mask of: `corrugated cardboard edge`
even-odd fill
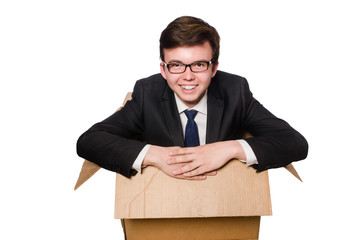
[[[84,162],[76,184],[74,188],[74,190],[76,190],[91,177],[101,168],[99,166],[87,160],[84,161]],[[301,178],[296,170],[292,164],[288,164],[285,168],[294,176],[299,180],[303,182]],[[132,99],[132,93],[128,92],[121,107],[116,111],[118,111],[124,106],[126,102]],[[243,138],[248,138],[253,136],[249,132],[245,132]]]

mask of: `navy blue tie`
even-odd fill
[[[196,122],[194,120],[195,117],[198,112],[195,110],[187,110],[183,112],[186,114],[186,115],[188,119],[186,126],[185,135],[185,147],[193,147],[198,146],[200,145],[199,140],[198,130]]]

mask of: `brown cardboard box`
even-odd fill
[[[168,176],[156,168],[148,167],[144,169],[143,173],[129,179],[117,174],[116,191],[115,218],[121,219],[127,240],[140,239],[258,239],[260,216],[271,215],[271,203],[267,172],[259,173],[237,160],[233,160],[220,170],[216,176],[209,176],[205,181],[193,181],[176,179]]]
[[[219,170],[217,176],[209,176],[206,180],[200,181],[183,180],[169,177],[160,170],[152,166],[142,169],[142,173],[128,179],[117,173],[116,180],[115,218],[121,220],[126,240],[169,239],[206,239],[210,240],[217,239],[258,239],[260,222],[260,216],[272,215],[268,175],[267,171],[258,173],[252,168],[237,160],[233,160]],[[85,160],[75,188],[75,190],[101,168],[90,161]],[[285,167],[295,176],[301,180],[292,165]],[[131,98],[130,92],[124,101]]]
[[[183,180],[170,177],[155,167],[148,167],[143,170],[142,174],[138,174],[130,179],[117,174],[116,187],[115,219],[160,218],[186,218],[244,216],[254,216],[271,215],[271,204],[267,171],[257,174],[254,169],[245,166],[245,164],[237,160],[233,160],[219,170],[217,176],[209,176],[206,180],[198,181]]]
[[[128,179],[119,174],[116,175],[116,188],[115,219],[121,219],[126,240],[150,239],[258,239],[260,220],[260,216],[271,215],[271,203],[267,171],[257,174],[254,169],[245,166],[245,164],[237,160],[233,160],[219,170],[217,176],[209,176],[206,180],[200,181],[183,180],[170,177],[155,167],[144,168],[142,173]],[[77,188],[99,169],[97,165],[85,160],[76,188]]]

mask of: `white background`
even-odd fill
[[[269,170],[273,209],[273,216],[262,218],[260,239],[361,239],[360,222],[362,211],[361,176],[361,131],[362,33],[362,9],[357,1],[138,1],[95,1],[88,0],[25,1],[0,1],[0,152],[1,168],[0,173],[1,195],[0,199],[1,239],[123,239],[120,221],[113,219],[115,176],[112,172],[101,170],[80,189],[73,191],[82,163],[75,150],[76,139],[90,126],[112,114],[121,104],[126,93],[132,91],[135,80],[159,72],[158,40],[161,32],[169,22],[182,15],[191,15],[203,18],[217,29],[221,37],[220,69],[246,77],[256,98],[276,115],[286,120],[306,137],[310,145],[309,159],[294,164],[305,182],[299,182],[283,169]]]

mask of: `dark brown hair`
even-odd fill
[[[165,28],[161,34],[160,41],[160,57],[163,62],[164,60],[164,49],[173,48],[183,46],[193,46],[205,43],[207,41],[209,42],[213,50],[213,58],[214,62],[218,62],[220,43],[220,38],[215,28],[211,26],[207,23],[201,19],[194,17],[187,16],[183,16],[178,18],[173,21]]]

